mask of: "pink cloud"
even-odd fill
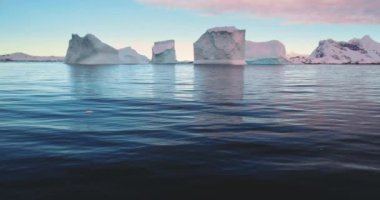
[[[164,6],[170,8],[179,8],[197,10],[205,13],[218,14],[231,12],[235,12],[250,14],[256,17],[265,18],[279,18],[291,23],[299,23],[308,24],[323,23],[346,24],[351,23],[380,24],[380,0],[139,0],[140,2]]]

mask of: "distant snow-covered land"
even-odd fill
[[[365,36],[360,39],[353,39],[347,42],[343,41],[339,42],[332,39],[324,40],[320,41],[319,45],[313,52],[310,56],[295,56],[288,59],[295,64],[380,64],[380,43],[376,42],[369,36]]]
[[[64,57],[54,56],[36,56],[30,55],[23,53],[17,52],[19,53],[14,53],[10,54],[0,55],[0,61],[3,62],[62,62],[64,61]]]

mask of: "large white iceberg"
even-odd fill
[[[380,63],[380,44],[373,40],[368,36],[364,36],[363,38],[350,40],[349,42],[338,42],[331,39],[321,41],[318,46],[308,58],[304,63],[313,64],[373,64]]]
[[[218,27],[207,30],[194,44],[194,64],[223,64],[242,65],[246,65],[245,58],[245,30],[240,30],[233,27]]]
[[[245,57],[248,64],[287,64],[291,63],[286,59],[286,51],[285,47],[281,42],[276,40],[271,40],[273,41],[264,42],[260,42],[246,41],[246,44]]]
[[[93,34],[88,34],[84,37],[80,37],[78,34],[73,34],[71,40],[69,41],[69,45],[65,59],[65,62],[69,64],[82,64],[86,65],[105,64],[118,64],[120,63],[118,50],[104,43],[97,38]]]
[[[119,55],[120,63],[125,64],[147,64],[149,63],[149,59],[145,56],[140,54],[135,50],[130,47],[125,47],[127,48],[119,49]]]
[[[152,63],[155,64],[172,64],[177,63],[175,47],[175,41],[173,40],[169,40],[165,41],[155,42],[153,47],[152,50]]]

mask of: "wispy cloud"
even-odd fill
[[[178,8],[196,10],[205,13],[218,14],[222,13],[235,12],[243,13],[252,15],[256,17],[267,18],[278,18],[290,23],[315,24],[320,23],[343,24],[380,24],[380,0],[137,0],[144,3],[159,5],[170,8]]]

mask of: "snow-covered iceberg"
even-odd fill
[[[120,63],[123,64],[147,64],[149,63],[149,59],[145,56],[140,54],[135,50],[130,47],[125,47],[127,48],[119,49],[119,55]]]
[[[245,58],[245,30],[240,30],[234,27],[218,27],[207,30],[194,44],[194,64],[223,64],[242,65],[246,65]]]
[[[153,47],[152,50],[152,63],[155,64],[172,64],[177,63],[175,47],[175,41],[173,40],[169,40],[165,41],[155,42]]]
[[[118,50],[102,42],[98,38],[91,34],[87,34],[85,37],[81,37],[77,34],[73,34],[71,40],[69,41],[69,45],[65,59],[65,62],[69,64],[82,64],[86,65],[105,64],[120,64],[119,54]]]
[[[246,41],[245,58],[248,64],[287,64],[291,63],[286,59],[286,48],[280,41],[274,40],[271,41],[265,42],[260,42]]]
[[[380,63],[380,44],[373,40],[368,36],[364,36],[363,38],[350,40],[349,42],[338,42],[334,40],[330,39],[321,41],[318,46],[308,58],[305,63],[312,64],[373,64]]]
[[[4,61],[13,62],[11,61],[20,62],[62,62],[64,59],[64,57],[54,56],[35,56],[19,52],[18,53],[14,53],[10,54],[0,55],[0,61]]]

